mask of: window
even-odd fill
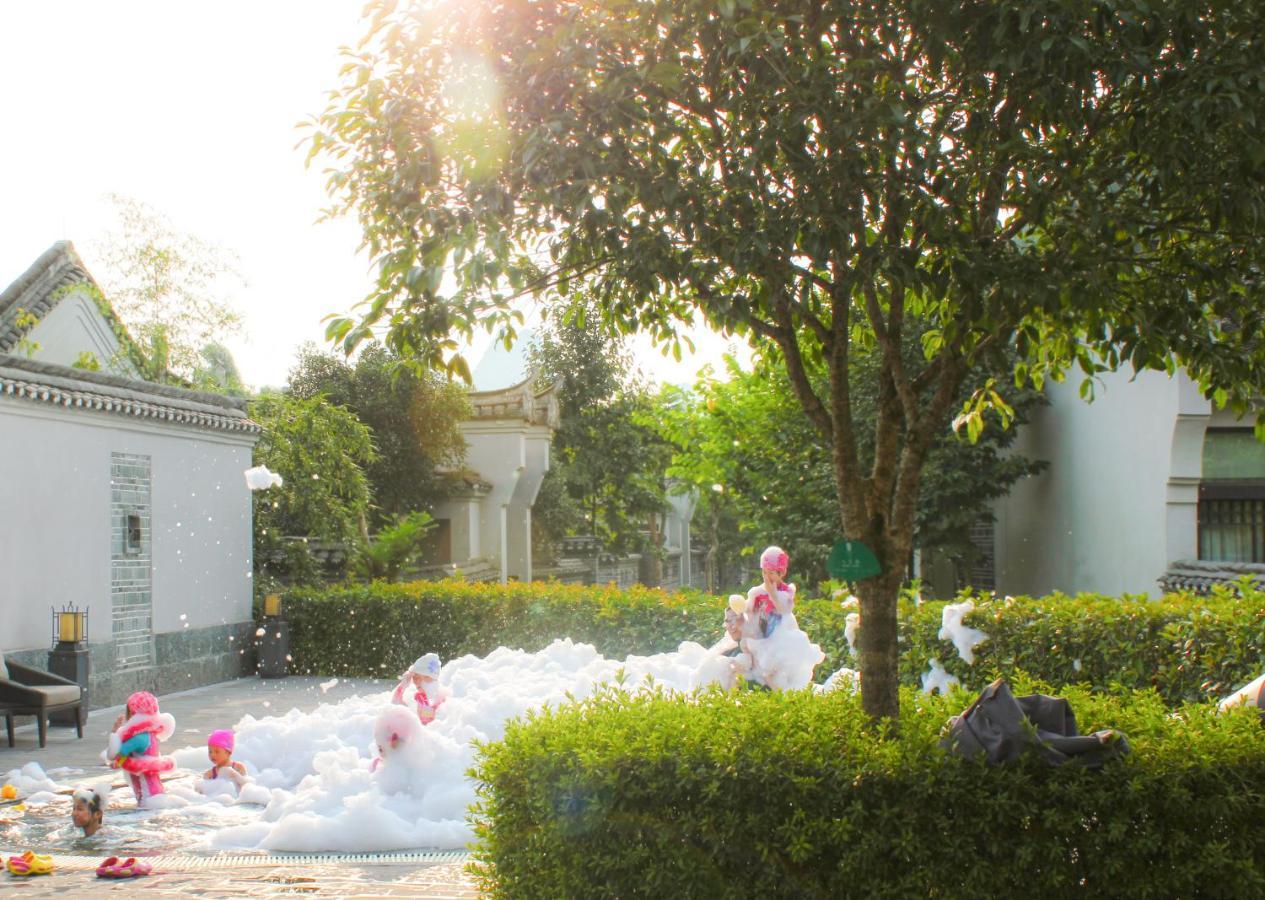
[[[1265,563],[1265,445],[1257,441],[1252,429],[1210,429],[1205,433],[1198,511],[1199,559],[1213,561]]]
[[[140,514],[135,513],[125,515],[125,526],[124,535],[125,539],[124,552],[130,555],[140,554],[142,549],[142,520]]]

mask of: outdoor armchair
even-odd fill
[[[14,747],[14,716],[21,715],[35,716],[38,724],[39,746],[46,747],[48,716],[52,712],[75,710],[74,718],[79,739],[83,737],[82,723],[78,711],[82,703],[82,690],[75,682],[49,672],[23,665],[0,656],[0,711],[5,716],[9,747]]]

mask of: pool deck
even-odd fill
[[[310,867],[245,866],[201,871],[158,873],[146,878],[117,882],[99,879],[91,872],[76,868],[44,877],[20,878],[0,873],[0,891],[23,897],[50,897],[70,892],[74,897],[97,891],[118,895],[228,897],[250,897],[300,893],[309,896],[459,898],[463,900],[480,896],[462,864],[412,865],[333,862]],[[159,696],[160,707],[176,719],[176,735],[164,745],[164,751],[202,745],[211,730],[232,725],[248,714],[259,718],[284,714],[293,708],[306,713],[323,703],[338,702],[350,696],[389,689],[395,682],[369,679],[340,680],[330,687],[330,679],[298,676],[268,680],[252,677]],[[46,748],[40,748],[33,721],[17,729],[13,748],[0,736],[0,774],[35,761],[46,771],[63,767],[84,769],[83,781],[93,781],[112,773],[99,760],[120,706],[91,711],[81,741],[71,725],[50,725]]]

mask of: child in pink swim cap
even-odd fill
[[[246,767],[241,763],[231,759],[235,746],[235,737],[233,731],[229,729],[212,731],[207,740],[208,756],[213,766],[204,773],[204,779],[209,781],[219,778],[227,778],[239,787],[245,782],[247,774]]]
[[[795,585],[786,583],[785,578],[789,565],[789,555],[779,546],[770,546],[763,551],[760,557],[760,564],[763,578],[762,583],[750,589],[748,593],[748,605],[760,618],[761,637],[769,637],[775,630],[785,614],[792,612],[796,590]]]

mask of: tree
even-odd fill
[[[794,549],[796,580],[809,586],[827,578],[826,561],[840,529],[834,501],[834,475],[829,445],[801,412],[782,358],[764,355],[749,372],[727,358],[727,377],[720,381],[706,372],[693,391],[666,388],[654,415],[646,421],[675,446],[669,474],[693,486],[716,507],[733,509],[748,556],[772,541]],[[990,428],[974,443],[948,429],[934,436],[917,499],[913,547],[945,556],[964,571],[976,551],[969,541],[970,526],[990,512],[991,501],[1006,494],[1017,479],[1043,470],[1044,464],[1007,451],[1016,436],[1015,429]],[[863,438],[873,433],[882,358],[872,347],[852,354],[849,376],[853,388],[861,467],[873,465],[874,446]],[[1012,403],[1016,425],[1025,423],[1030,409],[1044,400],[1031,389],[1016,391]],[[906,366],[916,373],[921,365],[920,341],[915,329],[906,338]],[[990,375],[982,372],[959,393],[963,403]],[[809,374],[817,390],[825,379],[824,367],[815,364]],[[1010,359],[995,376],[1006,377],[1014,363]]]
[[[291,370],[289,390],[294,396],[309,399],[323,395],[329,402],[350,411],[372,431],[377,455],[365,468],[372,490],[371,520],[374,527],[384,527],[409,514],[426,511],[445,496],[445,483],[440,470],[461,465],[466,447],[459,425],[468,414],[469,404],[463,387],[433,373],[418,373],[400,365],[393,355],[377,344],[366,347],[353,364],[309,344],[302,347],[295,367]]]
[[[661,541],[657,536],[657,519],[665,504],[664,478],[668,460],[666,444],[637,420],[637,412],[646,409],[651,397],[633,373],[631,358],[621,341],[604,330],[600,313],[590,298],[580,295],[568,298],[547,311],[546,326],[528,353],[529,364],[540,384],[558,384],[559,424],[551,443],[553,461],[533,510],[533,522],[540,518],[546,540],[552,541],[565,534],[592,534],[600,539],[605,549],[615,552],[645,551],[657,555]],[[649,544],[642,536],[643,530],[651,533]]]
[[[195,368],[190,379],[193,387],[197,389],[217,392],[232,396],[246,396],[248,392],[230,350],[218,343],[209,343],[200,352],[200,362]]]
[[[188,379],[203,365],[202,351],[240,330],[240,315],[232,309],[227,294],[244,284],[234,255],[196,236],[177,231],[167,219],[140,201],[117,195],[109,195],[119,223],[97,249],[102,264],[97,271],[110,304],[127,325],[129,332],[136,338],[147,356],[144,377],[164,382],[171,373]]]
[[[722,331],[747,335],[781,354],[803,412],[830,447],[841,531],[873,548],[883,571],[860,582],[862,699],[871,716],[898,718],[896,600],[913,539],[921,476],[935,437],[949,427],[962,385],[1013,346],[1017,381],[1037,386],[1078,366],[1086,375],[1117,367],[1187,371],[1216,402],[1244,412],[1265,376],[1259,224],[1265,211],[1265,71],[1259,4],[1250,0],[885,0],[826,4],[801,0],[597,0],[539,5],[499,0],[398,5],[383,0],[310,136],[310,152],[329,161],[336,211],[356,212],[380,275],[362,315],[332,319],[327,335],[351,349],[377,329],[400,356],[461,372],[454,339],[478,327],[514,329],[516,296],[562,294],[582,280],[598,299],[607,325],[675,344],[680,324],[700,317]],[[857,345],[877,347],[882,359],[871,466],[863,469],[849,358]],[[1008,419],[1004,383],[978,390],[956,421],[977,437],[989,412]],[[907,372],[901,351],[909,319],[925,326],[921,372]],[[814,386],[809,367],[820,359],[828,378]]]
[[[284,484],[255,494],[254,545],[257,560],[263,565],[274,559],[286,559],[292,568],[305,575],[306,554],[294,554],[288,537],[301,537],[350,545],[359,540],[363,518],[370,501],[370,486],[364,470],[376,457],[369,429],[350,412],[319,398],[301,398],[267,391],[249,402],[249,416],[264,428],[254,453],[255,463],[283,476]]]

